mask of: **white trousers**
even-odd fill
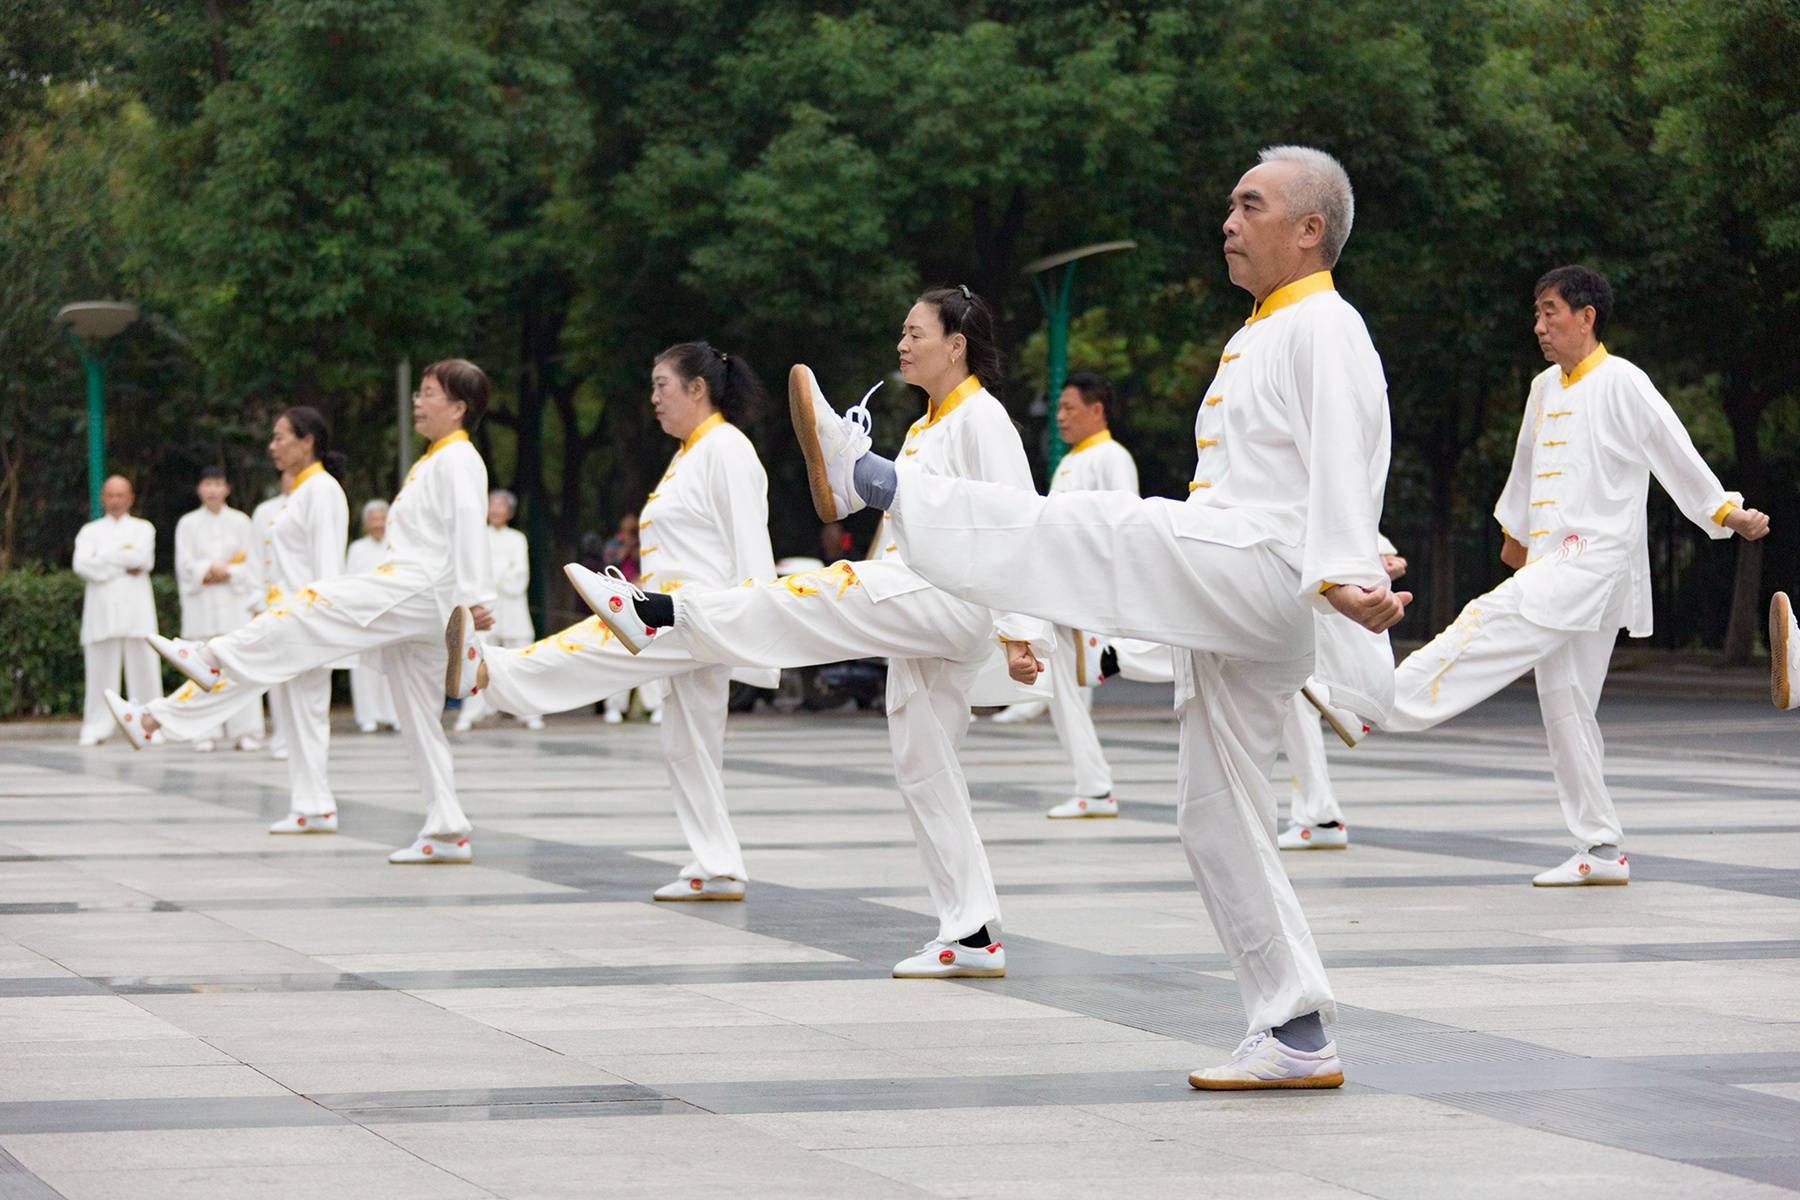
[[[1113,786],[1112,772],[1097,735],[1091,713],[1093,687],[1078,685],[1077,654],[1085,657],[1085,678],[1090,684],[1098,679],[1100,650],[1097,636],[1059,626],[1051,666],[1056,685],[1049,699],[1050,714],[1060,743],[1073,768],[1074,778],[1073,796],[1090,798],[1110,796]]]
[[[666,689],[662,683],[648,682],[639,686],[635,690],[646,713],[654,714],[663,707]],[[629,712],[633,689],[626,689],[604,698],[604,708],[608,712],[624,716]]]
[[[391,691],[386,681],[373,666],[359,664],[349,669],[350,688],[354,719],[360,729],[384,723],[394,725],[398,723]]]
[[[268,692],[270,707],[279,710],[281,727],[287,732],[288,772],[290,783],[290,812],[308,815],[322,815],[336,812],[336,803],[328,779],[330,732],[331,668],[321,667],[306,671]]]
[[[1597,632],[1547,629],[1526,619],[1519,611],[1521,595],[1516,575],[1468,604],[1451,625],[1397,667],[1395,705],[1383,731],[1408,732],[1428,729],[1475,706],[1530,670],[1534,671],[1553,775],[1566,824],[1578,847],[1620,843],[1622,833],[1614,803],[1604,779],[1604,741],[1595,715],[1619,629],[1619,598],[1627,589],[1619,586]]]
[[[226,685],[207,694],[186,685],[170,697],[149,705],[147,710],[177,738],[190,738],[252,703],[262,691],[355,654],[371,655],[393,690],[400,728],[413,769],[423,791],[427,814],[419,836],[437,838],[465,834],[472,828],[456,798],[451,750],[441,725],[445,652],[441,620],[430,592],[410,596],[364,627],[325,602],[266,612],[240,629],[207,643],[225,669]],[[292,755],[300,735],[297,722],[284,724]]]
[[[1315,1011],[1331,1021],[1336,1007],[1315,945],[1275,844],[1272,772],[1283,711],[1310,671],[1313,616],[1299,596],[1298,574],[1266,546],[1234,547],[1175,533],[1175,502],[1111,492],[1074,492],[1045,497],[995,484],[928,475],[903,465],[890,524],[913,570],[956,595],[993,609],[1024,612],[1062,625],[1189,648],[1175,656],[1180,723],[1177,824],[1194,879],[1235,974],[1252,1033]]]
[[[1288,705],[1282,722],[1281,749],[1292,775],[1290,818],[1296,824],[1312,826],[1342,822],[1343,818],[1328,771],[1322,722],[1317,709],[1297,692]]]
[[[118,730],[106,705],[103,693],[108,688],[118,690],[124,674],[124,693],[132,703],[147,703],[161,695],[161,672],[159,657],[142,636],[104,639],[84,644],[85,688],[83,720],[80,737],[103,740]]]
[[[464,699],[458,718],[458,724],[473,724],[483,719],[493,710],[484,694],[478,693]],[[503,638],[483,637],[484,646],[500,649],[518,649],[531,645],[534,639],[513,637]],[[514,713],[520,720],[529,720],[542,714],[527,711]]]

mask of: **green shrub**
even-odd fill
[[[0,677],[0,717],[26,717],[81,714],[84,695],[84,660],[79,638],[85,584],[71,570],[43,571],[24,569],[0,573],[0,664],[4,664],[5,675]],[[175,581],[170,576],[152,576],[160,630],[170,633],[179,629],[179,604]]]

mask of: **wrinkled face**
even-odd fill
[[[1106,427],[1105,406],[1097,403],[1090,404],[1077,388],[1065,387],[1060,395],[1056,415],[1059,433],[1066,445],[1073,446]]]
[[[467,406],[463,401],[452,399],[436,377],[426,377],[412,399],[415,431],[434,442],[460,428]]]
[[[905,319],[897,348],[900,374],[907,383],[929,389],[932,383],[941,381],[954,372],[966,372],[966,339],[963,334],[946,335],[939,310],[936,306],[921,301],[914,304]]]
[[[670,436],[684,440],[712,410],[707,385],[703,379],[684,380],[671,362],[664,361],[654,364],[651,377],[651,404],[660,426]]]
[[[220,478],[205,478],[197,484],[197,492],[200,500],[208,510],[216,513],[221,510],[230,493],[229,482]]]
[[[489,497],[487,518],[490,525],[496,528],[504,528],[512,517],[511,506],[504,496],[495,495]]]
[[[285,475],[295,473],[314,461],[314,437],[296,438],[294,429],[285,416],[277,418],[268,448],[271,461]]]
[[[378,542],[384,540],[388,509],[374,509],[365,514],[363,518],[363,529],[366,535]]]
[[[1534,334],[1547,361],[1561,363],[1566,369],[1579,363],[1589,350],[1596,310],[1590,305],[1574,311],[1555,287],[1550,287],[1537,297],[1534,306]]]
[[[1261,163],[1243,175],[1229,197],[1227,217],[1223,225],[1225,259],[1231,281],[1260,299],[1299,270],[1306,256],[1305,237],[1308,222],[1295,221],[1287,208],[1285,187],[1299,166],[1290,162]],[[1322,230],[1322,220],[1313,220]],[[1317,246],[1316,233],[1310,241]]]
[[[101,492],[101,504],[106,515],[117,518],[128,514],[135,500],[134,491],[129,481],[120,476],[113,476],[104,482]]]

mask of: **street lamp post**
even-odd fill
[[[1078,260],[1096,255],[1132,249],[1138,244],[1133,240],[1117,240],[1089,245],[1041,258],[1027,265],[1022,272],[1029,277],[1047,318],[1047,374],[1046,407],[1052,409],[1060,395],[1067,376],[1068,335],[1071,313],[1072,290]],[[1048,424],[1048,471],[1053,473],[1066,450],[1052,412]],[[1059,267],[1063,268],[1053,296],[1046,288],[1042,277]]]
[[[107,301],[69,303],[59,311],[55,321],[68,327],[80,353],[86,376],[90,517],[98,519],[102,512],[100,493],[105,470],[104,453],[104,391],[105,369],[111,353],[110,340],[138,319],[139,311],[135,304]]]

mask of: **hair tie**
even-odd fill
[[[721,363],[729,363],[729,357],[728,353],[719,350],[718,355]]]
[[[966,302],[972,302],[972,295],[969,288],[966,284],[959,284],[958,286],[962,295]]]

